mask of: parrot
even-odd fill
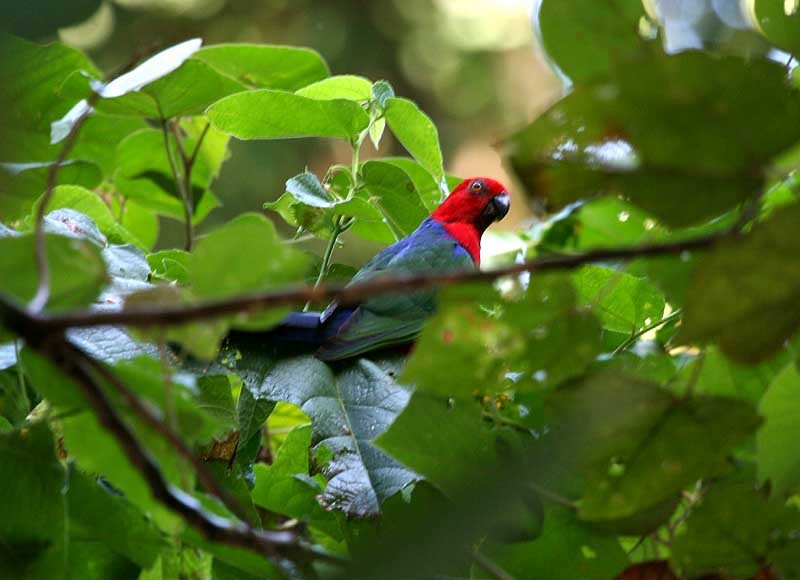
[[[504,218],[510,209],[510,194],[500,182],[486,177],[475,177],[461,181],[438,207],[410,234],[379,252],[358,271],[348,285],[360,283],[380,276],[446,273],[479,268],[480,263],[480,244],[482,235],[489,225]],[[387,347],[412,343],[435,310],[435,290],[420,290],[405,293],[389,294],[369,298],[358,304],[342,305],[334,301],[322,312],[291,312],[269,333],[280,339],[302,343],[316,349],[315,356],[324,361],[338,361]]]

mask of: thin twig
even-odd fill
[[[515,577],[510,574],[493,561],[476,549],[473,552],[473,558],[476,564],[496,580],[515,580]]]
[[[191,251],[193,245],[194,233],[193,217],[194,213],[193,204],[193,200],[191,196],[191,184],[187,187],[186,180],[186,175],[181,175],[177,164],[174,158],[172,147],[170,141],[169,120],[162,119],[161,124],[167,158],[179,194],[181,198],[184,212],[185,241],[184,250]],[[177,147],[182,147],[179,143]],[[183,153],[181,157],[186,157]]]
[[[190,173],[192,168],[195,163],[203,142],[210,128],[210,122],[207,122],[201,132],[196,142],[192,152],[189,157],[185,161]]]
[[[681,309],[677,309],[665,317],[646,326],[631,336],[627,339],[613,351],[612,355],[616,355],[626,350],[645,334],[680,317],[682,313]]]
[[[58,156],[49,169],[44,193],[37,208],[35,220],[35,257],[38,276],[38,284],[36,293],[27,308],[32,312],[41,312],[46,305],[50,297],[51,287],[51,272],[47,261],[46,238],[44,227],[44,218],[55,189],[59,172],[61,167],[76,144],[81,128],[93,111],[93,106],[99,96],[98,93],[93,92],[86,100],[86,109],[75,121],[65,139]]]
[[[183,441],[173,428],[158,417],[113,373],[105,366],[93,359],[88,358],[87,363],[92,369],[95,374],[99,376],[112,387],[136,416],[155,431],[169,443],[181,457],[185,459],[194,469],[200,482],[207,491],[221,500],[224,505],[234,514],[242,520],[247,521],[246,513],[239,502],[224,488],[217,481],[204,464]]]
[[[340,558],[310,546],[294,533],[285,531],[257,530],[242,522],[233,522],[205,511],[194,497],[171,485],[164,478],[157,465],[141,447],[134,433],[118,414],[100,385],[100,380],[116,383],[115,377],[102,365],[69,343],[63,335],[40,341],[31,341],[30,346],[51,360],[78,385],[99,421],[117,441],[127,458],[143,477],[155,499],[180,516],[209,540],[254,551],[272,559],[290,558],[295,559],[309,559],[316,558],[339,563]],[[127,399],[125,391],[132,397],[128,402],[143,408],[142,403],[123,387],[122,396]],[[159,430],[164,428],[158,420]]]
[[[227,316],[234,314],[258,312],[268,308],[328,299],[334,299],[343,304],[352,304],[374,296],[433,288],[473,282],[489,282],[502,277],[527,272],[548,272],[574,269],[586,264],[614,260],[631,260],[636,258],[675,255],[690,251],[707,250],[728,236],[721,233],[688,240],[617,248],[603,248],[568,256],[547,256],[489,271],[470,270],[453,273],[439,273],[419,275],[389,275],[346,286],[341,284],[314,286],[308,285],[187,305],[149,305],[133,306],[120,311],[103,311],[79,310],[57,314],[39,314],[34,317],[41,332],[55,332],[74,327],[93,327],[107,325],[125,325],[142,328],[178,324]],[[15,305],[0,296],[0,318],[14,315]]]

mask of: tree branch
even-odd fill
[[[46,211],[54,193],[60,168],[75,145],[81,128],[93,111],[93,106],[99,95],[93,91],[86,101],[87,105],[86,109],[75,121],[66,137],[58,156],[49,169],[46,184],[46,188],[36,212],[35,221],[35,257],[38,276],[38,284],[36,293],[28,305],[29,311],[36,312],[42,311],[50,297],[51,285],[50,269],[47,261],[46,242],[46,236],[44,230],[44,219]]]
[[[315,558],[338,562],[339,558],[308,545],[293,532],[285,531],[257,530],[242,522],[232,522],[203,510],[195,498],[170,484],[164,478],[157,465],[140,445],[134,433],[119,415],[101,387],[101,380],[109,381],[144,420],[166,437],[168,428],[144,408],[141,402],[131,393],[102,365],[68,342],[64,335],[44,335],[33,332],[26,333],[15,324],[12,329],[22,334],[31,348],[48,358],[76,383],[102,425],[116,440],[131,463],[143,476],[154,498],[159,502],[177,514],[209,540],[253,551],[272,559],[288,558],[309,560]],[[182,454],[188,451],[176,436],[169,434],[168,439]],[[27,325],[28,329],[36,329],[35,319],[28,317],[16,320]],[[201,477],[204,469],[201,465],[198,473]]]
[[[93,327],[107,325],[125,325],[137,327],[155,327],[223,317],[243,313],[251,313],[274,307],[300,304],[307,301],[334,299],[343,304],[352,304],[374,296],[448,286],[471,282],[489,282],[501,277],[528,272],[543,272],[573,269],[587,264],[611,260],[630,260],[638,258],[677,255],[681,253],[708,249],[731,235],[723,233],[679,241],[619,248],[602,248],[575,255],[541,257],[523,263],[488,271],[465,271],[453,273],[381,277],[350,285],[338,285],[303,286],[204,302],[191,305],[159,306],[138,306],[119,311],[76,311],[57,314],[37,314],[34,321],[41,332],[59,332],[71,327]],[[0,319],[7,314],[8,301],[5,308],[0,308]]]
[[[201,484],[212,494],[221,500],[228,509],[243,521],[247,522],[247,517],[240,503],[219,484],[203,462],[195,455],[174,430],[153,413],[109,368],[99,362],[81,353],[82,357],[86,360],[86,364],[100,377],[116,391],[135,415],[167,441],[174,448],[177,453],[191,464],[195,471]]]

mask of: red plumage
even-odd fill
[[[451,235],[466,249],[473,259],[476,265],[480,265],[480,243],[481,237],[486,228],[492,223],[485,218],[485,210],[490,201],[494,198],[508,195],[504,186],[499,182],[490,178],[481,177],[463,180],[437,209],[431,214],[431,218],[442,224],[446,231]]]

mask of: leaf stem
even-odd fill
[[[515,580],[515,577],[511,575],[492,560],[480,552],[476,548],[473,552],[473,558],[476,564],[496,580]]]
[[[44,228],[44,219],[48,205],[52,198],[57,182],[58,174],[67,157],[75,145],[81,128],[93,111],[93,106],[99,96],[98,93],[93,92],[86,100],[86,109],[74,122],[54,163],[49,168],[46,184],[46,188],[36,212],[35,223],[35,257],[38,276],[38,284],[36,293],[27,308],[32,312],[41,312],[50,298],[51,275],[46,253],[46,238]]]
[[[166,153],[176,186],[180,195],[184,210],[185,240],[184,250],[191,251],[193,246],[194,232],[193,217],[194,213],[193,202],[191,194],[190,170],[187,174],[187,166],[184,160],[183,175],[180,174],[173,152],[170,140],[169,121],[162,118],[161,123]],[[181,148],[182,146],[179,139],[176,134],[177,147]],[[184,154],[181,155],[186,159]]]
[[[613,351],[612,356],[619,354],[626,350],[645,334],[680,317],[682,313],[681,309],[677,309],[663,318],[646,326],[632,335],[627,339]]]
[[[337,244],[339,236],[353,224],[348,224],[344,227],[344,215],[337,215],[333,221],[333,228],[330,239],[323,256],[319,272],[314,285],[314,289],[320,287],[324,282],[329,270],[333,254]],[[364,138],[363,132],[352,144],[351,174],[350,185],[346,199],[348,200],[352,198],[358,187],[358,173],[360,149]],[[303,307],[303,311],[308,311],[313,301],[309,299]]]

